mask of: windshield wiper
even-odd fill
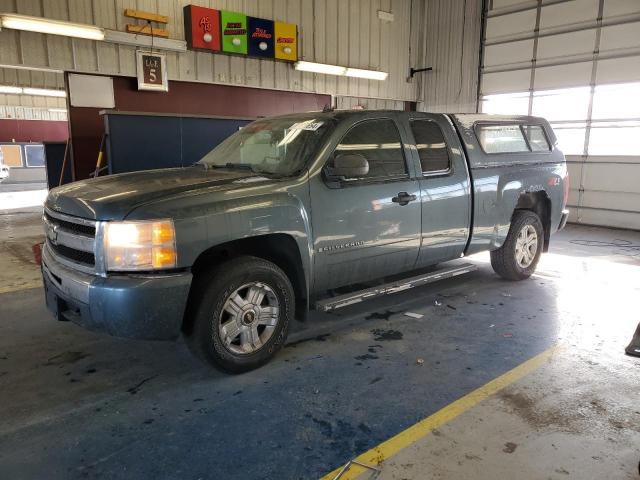
[[[207,165],[211,168],[220,168],[235,169],[248,170],[254,172],[256,172],[255,171],[252,165],[239,163],[228,162],[223,165],[215,164],[209,164]]]

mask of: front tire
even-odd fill
[[[496,273],[507,280],[516,281],[527,279],[534,273],[542,252],[544,239],[542,222],[536,213],[526,210],[517,210],[513,216],[509,232],[505,241],[501,248],[490,252],[492,267]]]
[[[197,278],[191,300],[194,304],[190,310],[193,317],[193,328],[187,336],[187,342],[194,353],[209,364],[231,373],[242,373],[266,364],[285,343],[295,306],[293,288],[287,276],[277,265],[257,257],[243,256],[226,262]]]

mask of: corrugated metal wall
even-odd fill
[[[19,106],[4,105],[0,105],[0,119],[38,120],[61,121],[67,121],[67,115],[66,111],[52,111],[46,108],[35,108]]]
[[[299,29],[299,56],[305,60],[386,71],[390,74],[385,82],[297,72],[287,63],[191,51],[184,53],[167,52],[169,79],[205,82],[214,82],[257,87],[306,91],[339,95],[400,100],[416,100],[416,85],[405,81],[410,62],[410,37],[418,45],[420,17],[412,16],[413,4],[423,4],[423,0],[134,0],[0,0],[0,10],[57,19],[93,24],[122,31],[130,20],[122,15],[126,7],[169,15],[170,38],[184,39],[182,6],[191,3],[220,9],[233,10],[260,17],[295,23]],[[4,29],[0,34],[0,64],[48,67],[64,70],[135,76],[135,47]],[[380,21],[377,10],[394,12],[394,22]]]
[[[417,46],[422,57],[419,67],[432,67],[434,71],[415,74],[414,81],[418,89],[419,110],[435,112],[475,112],[477,107],[478,71],[480,42],[481,38],[482,0],[427,0],[424,6],[423,40],[425,44]]]
[[[368,110],[404,110],[404,101],[400,100],[377,99],[373,98],[338,96],[336,99],[336,103],[335,107],[338,109],[347,110],[357,108]]]
[[[54,89],[64,89],[64,81],[61,73],[8,68],[0,68],[0,85]],[[24,95],[0,94],[0,106],[30,107],[51,108],[66,108],[66,102],[65,98]],[[6,48],[6,45],[0,41],[0,52]],[[0,110],[0,118],[8,118],[2,116],[2,112]]]

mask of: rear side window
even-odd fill
[[[450,159],[448,150],[443,133],[439,126],[434,121],[420,120],[413,120],[410,124],[414,137],[419,156],[423,174],[427,174],[446,171],[450,169]]]
[[[386,119],[363,121],[352,128],[342,139],[335,151],[335,155],[344,154],[359,154],[364,156],[369,163],[369,172],[362,180],[373,180],[378,179],[383,180],[407,176],[407,170],[399,132],[393,120]],[[329,161],[329,170],[333,165],[333,161]]]
[[[528,140],[532,151],[549,151],[550,147],[548,141],[544,132],[541,126],[537,125],[524,125],[523,129]]]
[[[529,152],[529,148],[519,125],[488,125],[480,124],[476,126],[476,133],[479,141],[483,149],[487,154],[506,153],[512,153]]]

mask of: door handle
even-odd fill
[[[402,206],[406,205],[410,202],[416,200],[416,195],[411,195],[406,192],[399,192],[396,196],[392,198],[392,202],[397,203]]]

